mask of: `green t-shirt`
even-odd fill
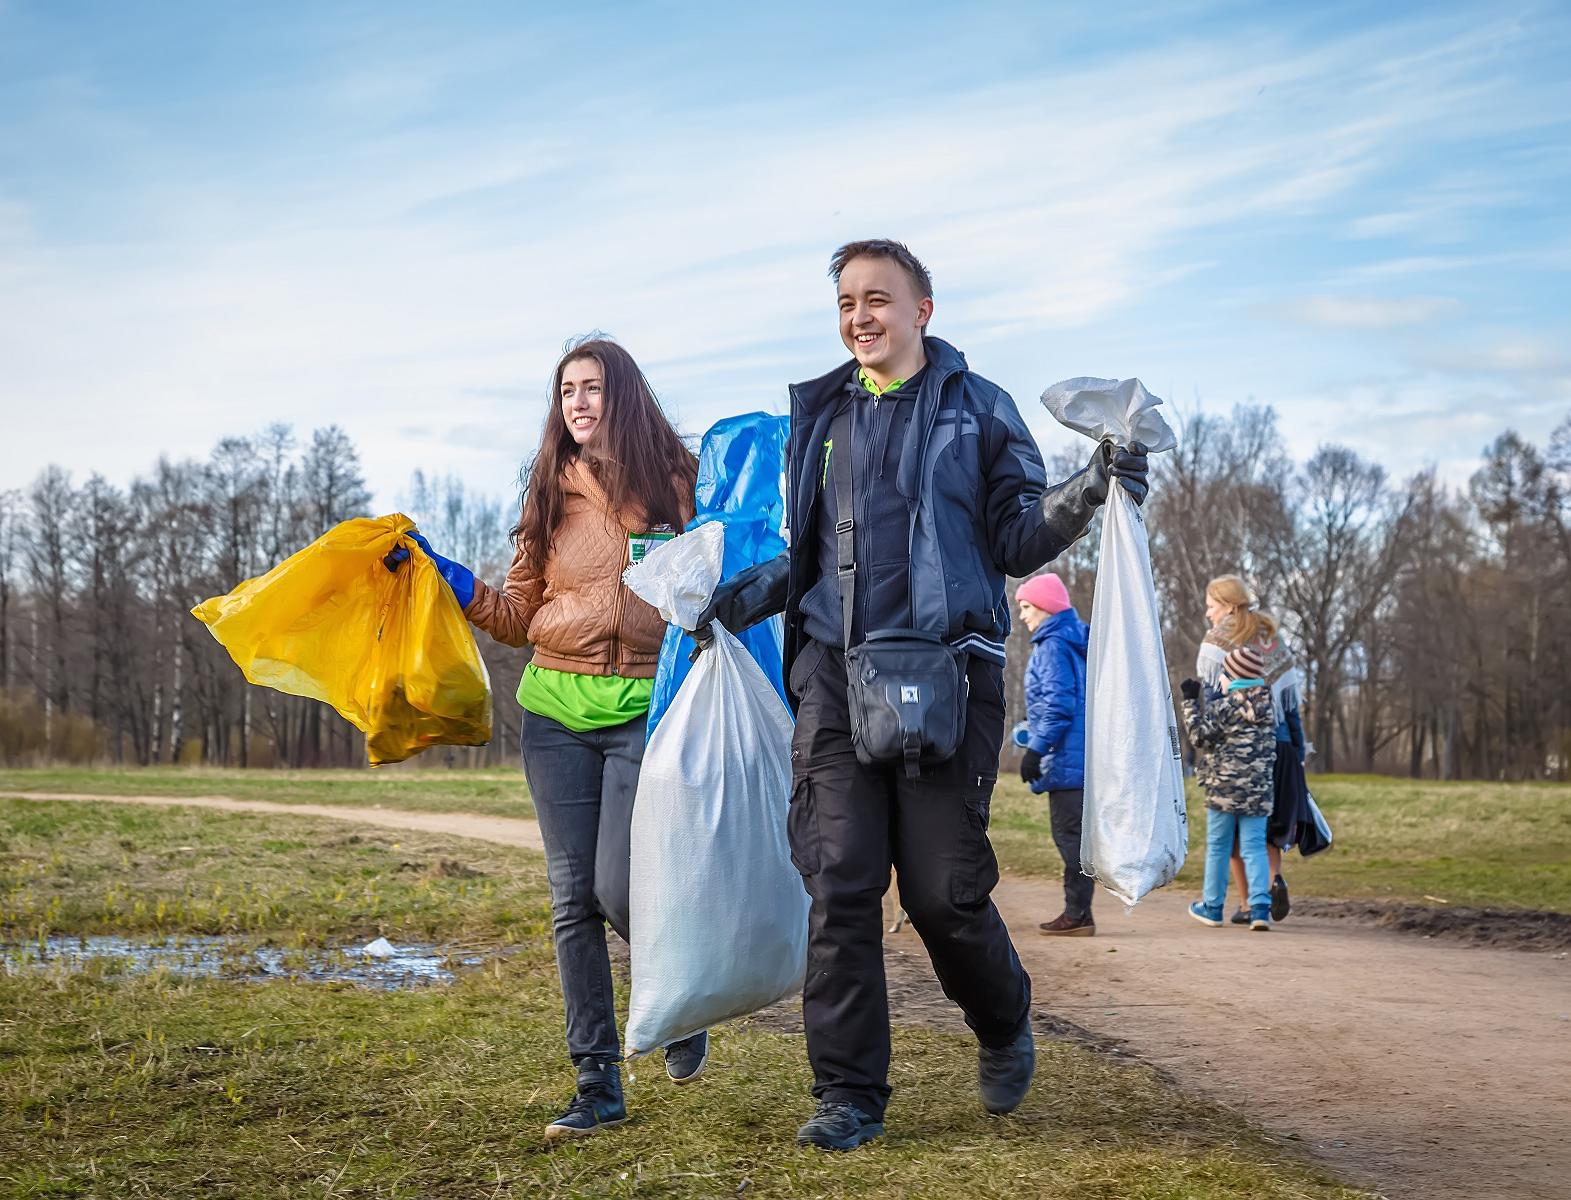
[[[874,396],[879,397],[895,392],[907,381],[903,379],[893,379],[887,387],[881,388],[869,377],[863,369],[859,367],[857,374],[859,384]]]
[[[619,725],[647,714],[651,702],[653,680],[620,676],[594,676],[548,669],[531,664],[526,666],[517,691],[517,702],[528,712],[555,720],[576,733]]]

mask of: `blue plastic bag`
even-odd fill
[[[722,579],[729,578],[747,567],[774,558],[787,548],[781,533],[784,513],[782,482],[789,417],[752,412],[719,421],[702,439],[695,495],[696,514],[688,529],[716,520],[725,526],[725,542]],[[647,731],[652,734],[688,673],[693,642],[684,630],[668,625],[654,681]],[[760,667],[782,700],[786,700],[782,663],[782,628],[778,616],[735,635]]]

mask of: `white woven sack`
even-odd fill
[[[1127,905],[1172,881],[1185,860],[1188,837],[1180,743],[1163,646],[1145,522],[1140,508],[1115,481],[1104,510],[1088,650],[1085,775],[1080,868]],[[1061,423],[1098,440],[1140,441],[1153,453],[1174,449],[1177,437],[1155,408],[1161,403],[1135,379],[1120,381],[1079,378],[1054,385],[1043,394],[1043,402]]]
[[[713,646],[703,652],[682,684],[645,750],[631,828],[630,920],[632,987],[625,1041],[629,1057],[653,1051],[730,1018],[752,1013],[800,989],[806,970],[808,898],[790,858],[786,828],[791,772],[792,717],[763,672],[739,642],[716,623]],[[625,574],[629,587],[675,623],[689,628],[719,579],[723,531],[716,522],[665,543]]]

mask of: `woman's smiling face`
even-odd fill
[[[603,368],[594,357],[581,357],[568,363],[562,368],[559,398],[565,423],[574,442],[580,446],[586,445],[597,435],[603,416]]]

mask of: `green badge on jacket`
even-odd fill
[[[629,560],[631,564],[638,564],[658,545],[675,537],[675,533],[668,526],[648,532],[629,534]]]

